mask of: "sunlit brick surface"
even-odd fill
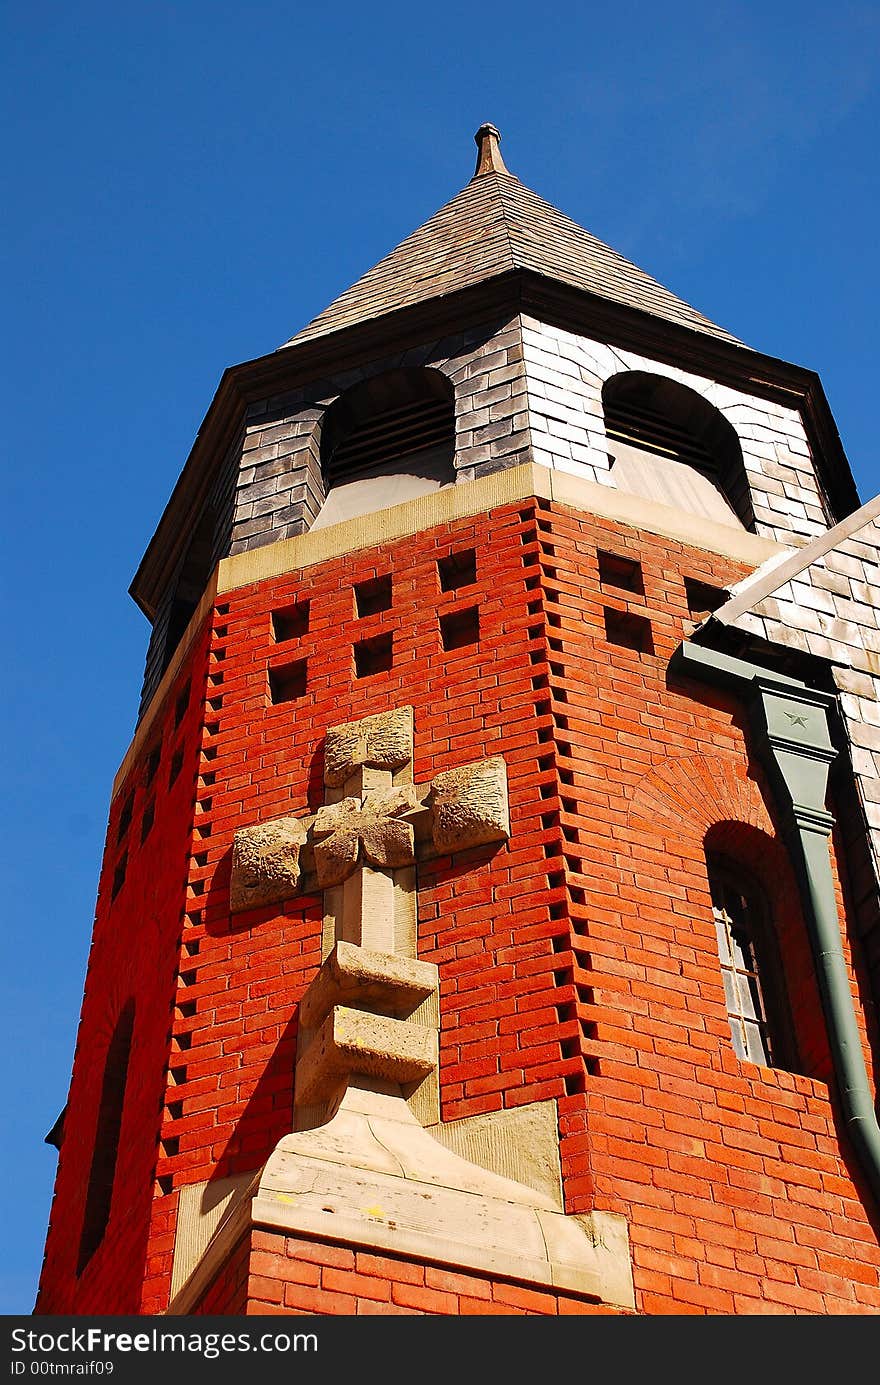
[[[328,726],[406,703],[415,707],[415,781],[488,755],[504,755],[510,787],[511,842],[419,868],[419,956],[441,969],[441,1110],[444,1121],[550,1098],[557,1101],[566,1210],[622,1212],[629,1222],[638,1312],[877,1312],[880,1253],[829,1096],[830,1065],[803,922],[764,780],[746,752],[743,711],[725,694],[671,678],[668,659],[690,626],[684,578],[720,587],[745,575],[736,563],[548,504],[528,501],[225,594],[193,647],[155,725],[163,750],[152,786],[144,784],[153,737],[113,803],[66,1131],[38,1311],[157,1313],[168,1307],[178,1188],[259,1168],[291,1125],[297,1003],[321,962],[321,898],[307,897],[229,918],[228,896],[231,838],[238,827],[283,814],[312,812],[322,800],[322,741]],[[579,1298],[258,1231],[240,1245],[201,1301],[203,1312],[565,1313],[607,1311]],[[731,1049],[705,869],[706,832],[762,878],[773,906],[801,1056],[796,1075],[739,1063]],[[119,1009],[132,994],[138,1007],[113,1206],[105,1238],[78,1281],[74,1269],[106,1045]],[[598,550],[640,562],[644,594],[600,584]],[[293,658],[307,662],[305,689],[294,702],[271,703],[269,668]],[[480,642],[443,652],[439,616],[477,607]],[[607,609],[649,621],[653,653],[608,640]],[[392,667],[357,679],[353,643],[392,633]],[[391,572],[391,608],[358,619],[353,586]],[[473,548],[477,581],[441,592],[437,560]],[[271,612],[309,601],[308,629],[279,652]],[[111,903],[111,885],[122,850],[128,850],[125,882]],[[118,818],[134,784],[132,819],[117,845]],[[155,824],[141,844],[141,814],[155,796]],[[857,1003],[867,993],[859,955],[852,984]],[[841,910],[855,933],[854,905],[839,885]],[[175,707],[188,680],[190,701],[175,731]],[[182,747],[182,768],[169,790],[170,762]]]

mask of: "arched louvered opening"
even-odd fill
[[[635,370],[610,377],[603,389],[603,404],[613,480],[617,488],[721,522],[754,529],[754,515],[739,440],[733,427],[723,415],[696,392],[663,376]]]
[[[133,999],[125,1004],[115,1026],[106,1057],[96,1129],[77,1264],[77,1275],[81,1274],[102,1241],[110,1218],[115,1177],[135,1014],[135,1003]]]
[[[403,368],[382,373],[351,388],[330,407],[323,422],[321,440],[321,462],[326,499],[313,528],[372,512],[455,482],[454,453],[455,427],[453,388],[445,376],[433,369]]]
[[[209,507],[202,515],[191,539],[173,594],[169,611],[161,665],[162,673],[166,669],[201,599],[211,574],[214,542],[214,512]]]

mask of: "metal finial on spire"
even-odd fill
[[[498,129],[491,123],[483,123],[474,136],[478,151],[477,160],[474,177],[491,172],[509,172],[504,163],[500,150],[501,135]]]

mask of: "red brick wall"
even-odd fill
[[[243,1237],[210,1285],[193,1311],[197,1315],[244,1315],[247,1310],[249,1291],[250,1261],[250,1245],[248,1237]]]
[[[400,1256],[381,1255],[259,1230],[253,1233],[247,1289],[247,1314],[363,1315],[412,1314],[451,1315],[513,1315],[600,1314],[609,1312],[605,1307],[572,1294],[540,1289],[417,1263]]]
[[[240,589],[218,600],[209,639],[189,660],[202,728],[185,721],[187,811],[171,797],[131,866],[152,902],[146,910],[126,884],[111,908],[103,884],[71,1103],[40,1307],[46,1311],[159,1310],[168,1304],[176,1188],[258,1167],[290,1126],[297,1001],[320,963],[321,901],[314,897],[229,918],[228,885],[232,833],[252,821],[312,810],[322,801],[321,741],[327,726],[408,702],[415,708],[415,778],[423,783],[439,771],[495,752],[505,755],[511,794],[512,841],[421,868],[419,908],[420,955],[441,967],[441,1109],[446,1120],[548,1098],[558,1100],[567,1210],[621,1211],[629,1219],[640,1312],[858,1311],[880,1305],[877,1243],[852,1180],[852,1155],[841,1156],[828,1089],[829,1061],[796,891],[776,834],[764,779],[746,754],[743,714],[725,694],[668,678],[668,659],[689,625],[684,576],[724,586],[745,571],[730,561],[532,501]],[[705,834],[764,878],[774,909],[798,1032],[802,1070],[795,1075],[738,1063],[730,1048],[705,870]],[[101,1037],[127,985],[154,1017],[139,1060],[138,1099],[123,1118],[128,1215],[120,1212],[78,1286],[69,1257],[89,1158]],[[423,1290],[436,1311],[451,1311],[452,1294],[427,1267],[418,1282],[387,1276],[388,1294],[309,1275],[301,1289],[420,1312],[405,1285]],[[654,653],[629,650],[606,638],[604,608],[637,612],[650,620]],[[599,585],[597,548],[639,558],[645,597]],[[479,605],[480,645],[442,652],[437,615]],[[353,676],[352,643],[393,631],[393,667],[361,680]],[[475,587],[440,594],[437,558],[472,546],[478,555]],[[266,668],[306,658],[307,690],[298,701],[271,705]],[[269,614],[295,600],[310,601],[309,633],[285,646],[274,642]],[[357,620],[353,584],[391,571],[392,610]],[[476,1281],[463,1298],[517,1308],[510,1290]],[[152,1221],[149,1207],[160,1117],[163,1144]],[[250,1297],[283,1309],[290,1301],[261,1284]],[[326,1259],[321,1274],[362,1272]],[[160,1115],[167,1058],[174,1076]]]
[[[730,580],[726,564],[677,545],[554,508],[540,514],[541,559],[547,602],[552,713],[556,723],[564,855],[572,925],[571,982],[587,1069],[584,1097],[562,1103],[564,1171],[570,1211],[592,1205],[627,1215],[630,1227],[638,1308],[644,1312],[864,1312],[878,1309],[880,1255],[851,1150],[842,1148],[827,1085],[830,1063],[795,884],[777,834],[763,774],[745,753],[744,717],[732,698],[667,676],[667,667],[686,620],[684,575],[717,584]],[[704,846],[728,849],[761,879],[772,905],[800,1049],[800,1071],[795,1074],[739,1062],[731,1050],[707,886]],[[651,619],[654,655],[625,650],[606,641],[603,606],[635,611]],[[644,598],[599,585],[596,548],[634,556],[643,564]],[[851,976],[854,994],[868,995],[860,957],[859,977]]]
[[[111,808],[68,1105],[37,1307],[41,1313],[138,1312],[149,1256],[173,1244],[173,1224],[157,1202],[153,1243],[148,1249],[171,1037],[192,830],[193,808],[203,716],[207,641],[203,634],[159,710],[148,741]],[[129,997],[135,998],[135,1016],[111,1212],[103,1242],[78,1277],[76,1268],[106,1054],[116,1019]],[[113,898],[114,877],[124,854],[127,861],[124,881]],[[142,842],[144,810],[155,804],[154,824]],[[131,821],[124,827],[122,813],[133,790]],[[157,747],[161,751],[151,779],[147,763]]]

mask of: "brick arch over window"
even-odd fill
[[[721,522],[754,530],[755,522],[740,441],[734,428],[721,412],[696,391],[666,376],[633,369],[610,376],[603,385],[602,399],[612,476],[617,488]]]
[[[135,1017],[135,1000],[130,998],[123,1006],[111,1035],[105,1061],[92,1157],[87,1188],[77,1264],[77,1275],[81,1275],[102,1241],[110,1218]]]
[[[326,499],[312,527],[320,527],[381,509],[455,483],[455,407],[453,387],[447,377],[437,369],[408,367],[383,372],[350,388],[328,408],[320,429],[320,463]]]
[[[701,841],[707,832],[720,821],[731,820],[772,833],[773,828],[760,790],[739,759],[728,756],[686,755],[664,761],[649,772],[633,790],[627,820],[632,827],[643,826],[655,834],[671,841],[683,838]]]

